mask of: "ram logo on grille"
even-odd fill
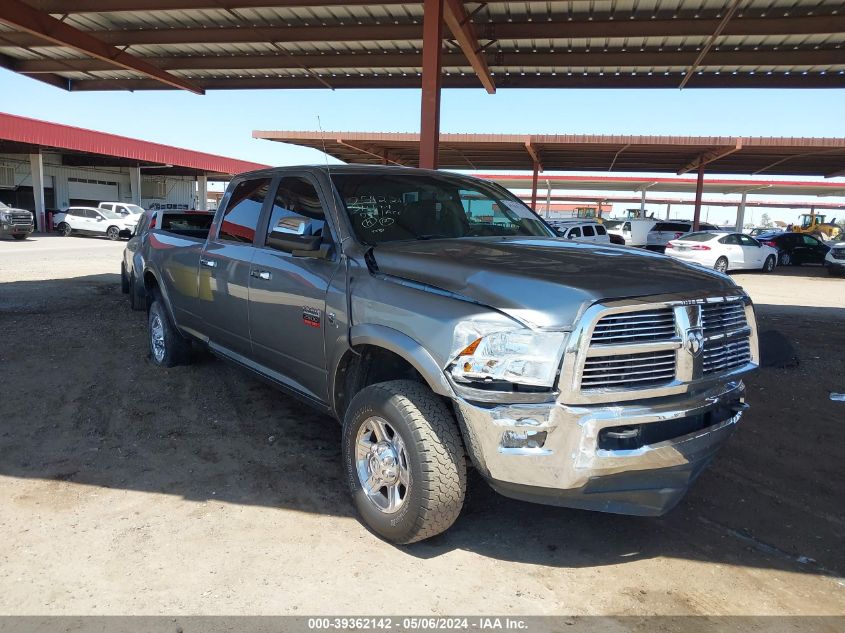
[[[685,334],[684,345],[685,349],[694,357],[697,357],[703,350],[705,339],[703,329],[697,327],[688,329]]]

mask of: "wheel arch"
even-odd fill
[[[350,331],[351,348],[347,346],[339,352],[331,367],[330,376],[330,394],[332,409],[338,418],[342,419],[349,402],[360,389],[377,382],[406,378],[416,379],[425,384],[436,394],[453,399],[454,393],[443,371],[428,351],[418,342],[409,336],[388,326],[368,324],[353,326]],[[399,375],[387,375],[394,371]]]

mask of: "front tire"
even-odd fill
[[[62,222],[57,227],[59,233],[64,237],[68,237],[72,234],[72,230],[69,224]]]
[[[372,385],[359,392],[353,399],[344,418],[342,447],[344,466],[353,501],[365,525],[384,539],[397,544],[409,544],[440,534],[454,523],[462,509],[466,487],[466,461],[460,434],[453,413],[427,386],[413,381],[399,380]]]
[[[26,239],[27,237],[27,235],[23,234],[16,234],[12,236],[15,240],[17,240],[21,241]]]
[[[106,232],[106,235],[110,241],[115,241],[119,240],[120,236],[120,229],[116,226],[109,226]]]
[[[780,256],[780,265],[787,266],[792,264],[792,259],[790,254],[788,253],[782,253]]]
[[[724,257],[719,257],[716,261],[714,267],[715,270],[721,273],[727,273],[729,264],[728,259]]]
[[[771,255],[766,258],[762,270],[763,273],[770,273],[775,269],[776,263],[775,256]]]
[[[191,345],[190,340],[181,335],[172,323],[160,297],[156,296],[150,307],[148,318],[148,333],[150,356],[153,363],[162,367],[170,367],[189,363]]]

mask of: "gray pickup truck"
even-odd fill
[[[152,362],[165,367],[191,361],[191,344],[204,344],[215,354],[245,367],[342,422],[343,467],[355,505],[367,527],[391,542],[409,543],[439,534],[456,521],[464,501],[467,467],[472,464],[500,494],[528,501],[632,515],[660,515],[674,506],[736,426],[745,408],[742,375],[758,365],[756,321],[750,298],[726,276],[636,249],[563,241],[519,199],[497,185],[456,174],[393,167],[330,166],[274,169],[240,175],[231,182],[211,225],[143,229],[138,238]]]
[[[0,237],[8,235],[18,240],[25,240],[34,230],[34,215],[29,211],[24,209],[12,208],[0,202]]]

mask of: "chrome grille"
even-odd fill
[[[707,343],[703,357],[703,374],[711,374],[734,369],[742,366],[751,361],[751,351],[749,341],[745,339],[733,341],[712,341]]]
[[[11,224],[24,224],[29,225],[32,221],[30,214],[15,213],[11,213]]]
[[[740,301],[718,303],[702,305],[702,320],[703,332],[706,339],[714,336],[723,335],[741,329],[747,325],[744,304]]]
[[[845,260],[845,248],[834,248],[832,251],[832,255],[834,259],[841,260]]]
[[[581,389],[613,389],[636,388],[669,382],[675,378],[676,356],[674,350],[608,356],[594,356],[586,359],[581,380]]]
[[[616,345],[628,343],[648,342],[673,339],[675,332],[675,322],[673,310],[668,308],[608,315],[600,319],[594,328],[591,340],[591,345]]]

